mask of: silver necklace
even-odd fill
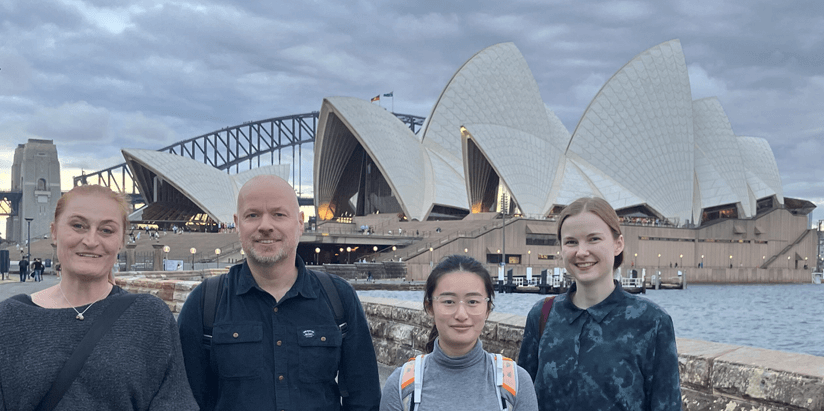
[[[65,300],[69,305],[77,314],[76,319],[80,321],[83,321],[85,317],[84,316],[85,312],[88,311],[91,306],[99,300],[96,300],[90,304],[81,312],[79,311],[70,303],[62,289],[62,282],[58,284],[59,286],[60,291],[62,295]]]

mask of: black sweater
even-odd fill
[[[102,338],[55,410],[197,410],[185,373],[176,323],[168,307],[161,299],[148,295],[141,295],[123,314]],[[125,291],[115,286],[107,298],[94,304],[84,315],[85,321],[77,321],[74,309],[48,309],[37,306],[27,297],[25,302],[11,298],[0,303],[0,411],[7,410],[25,411],[34,409],[53,383],[57,373],[94,322],[108,306],[112,297]],[[87,306],[76,307],[82,312]]]

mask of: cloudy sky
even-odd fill
[[[605,82],[631,58],[650,47],[673,38],[680,39],[689,69],[693,99],[717,95],[737,135],[767,138],[775,154],[786,196],[808,199],[818,204],[814,220],[824,218],[824,1],[724,1],[720,0],[612,1],[385,1],[221,2],[165,2],[117,0],[0,0],[0,189],[8,189],[13,148],[29,138],[54,139],[60,156],[64,185],[81,170],[93,171],[123,162],[119,148],[156,148],[242,122],[319,110],[323,97],[337,95],[367,98],[393,91],[395,112],[426,116],[451,76],[471,55],[495,43],[513,41],[524,55],[538,83],[544,101],[572,132],[589,102]],[[388,109],[392,100],[380,101]]]

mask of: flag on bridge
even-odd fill
[[[391,92],[383,94],[383,97],[393,97],[393,91],[391,91]]]
[[[378,95],[376,96],[371,99],[371,102],[379,101],[380,99],[380,95]]]

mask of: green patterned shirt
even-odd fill
[[[681,400],[678,361],[672,318],[654,302],[626,293],[616,281],[616,288],[604,301],[583,311],[572,303],[571,296],[576,290],[575,284],[567,294],[556,296],[543,336],[538,336],[543,299],[539,300],[529,312],[518,362],[533,378],[541,411],[572,410],[600,411],[604,410],[681,410]]]

